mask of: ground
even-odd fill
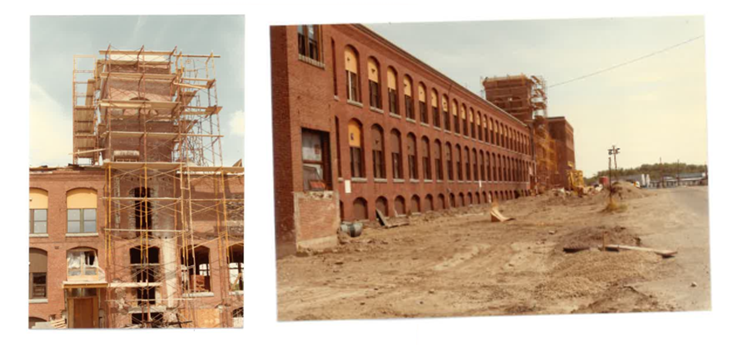
[[[318,253],[309,253],[284,258],[278,261],[278,304],[280,320],[398,318],[523,314],[549,314],[654,311],[710,310],[709,252],[707,187],[685,187],[648,191],[631,188],[622,191],[622,210],[614,213],[603,212],[608,196],[601,194],[584,198],[548,195],[518,199],[500,203],[502,214],[517,220],[503,223],[490,223],[489,206],[474,206],[458,211],[433,212],[410,218],[410,225],[388,229],[368,228],[357,238],[341,237],[342,243],[338,248]],[[609,243],[677,250],[678,255],[666,259],[654,253],[632,251],[604,252],[595,249],[566,254],[564,247],[601,246],[604,232],[608,232]]]

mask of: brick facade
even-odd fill
[[[276,217],[278,256],[287,255],[315,240],[320,244],[333,243],[337,233],[336,225],[341,221],[354,221],[364,217],[375,221],[377,207],[389,217],[447,207],[456,207],[487,202],[492,198],[501,200],[529,194],[532,161],[528,126],[361,25],[326,25],[315,27],[319,43],[317,59],[313,59],[299,51],[299,29],[294,26],[271,28],[271,41]],[[317,131],[329,139],[323,147],[328,160],[324,183],[333,193],[321,198],[324,192],[304,191],[302,146],[304,130]],[[362,176],[353,177],[350,156],[350,128],[361,126]],[[373,127],[382,132],[384,177],[375,178],[373,152]],[[368,59],[375,61],[379,71],[379,107],[371,107]],[[347,69],[346,50],[356,57],[358,96],[351,99]],[[397,82],[395,89],[397,110],[390,113],[388,86],[394,75]],[[316,194],[321,207],[309,207],[303,194]],[[394,136],[400,139],[397,159],[391,157]],[[438,122],[434,121],[432,101],[434,90],[437,96]],[[301,209],[308,209],[308,216],[323,220],[304,222],[296,218],[307,214]],[[426,117],[421,114],[420,91],[425,95]],[[430,177],[424,170],[424,151],[430,163]],[[448,105],[448,122],[443,111],[444,96]],[[448,167],[447,147],[451,148],[451,173]],[[436,169],[437,156],[441,156],[440,171]],[[410,152],[415,152],[415,161],[409,161]],[[401,171],[396,177],[393,161]],[[412,175],[409,169],[413,164],[417,173]],[[413,108],[413,117],[408,115],[407,108]],[[332,203],[327,208],[324,199]]]

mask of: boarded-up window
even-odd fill
[[[447,142],[445,146],[446,163],[447,179],[448,181],[454,180],[453,170],[452,153],[452,149],[450,143]]]
[[[411,212],[412,214],[419,213],[421,212],[420,203],[420,198],[416,195],[414,195],[411,199]]]
[[[430,153],[430,142],[428,138],[424,136],[421,142],[421,153],[423,168],[423,175],[425,180],[429,180],[432,179],[431,168],[432,163]]]
[[[376,201],[375,206],[376,210],[381,212],[383,216],[387,217],[389,215],[388,210],[387,203],[387,199],[384,197],[379,197]]]
[[[387,72],[388,92],[389,112],[396,114],[399,114],[399,110],[397,90],[397,74],[395,70],[391,67],[389,67]]]
[[[433,156],[435,161],[434,168],[435,166],[436,176],[437,180],[443,180],[443,171],[442,160],[443,158],[441,152],[441,144],[439,140],[434,141],[433,150]]]
[[[432,195],[431,196],[430,194],[425,197],[424,208],[426,212],[429,211],[433,211],[434,209],[434,201]]]
[[[361,198],[358,198],[354,200],[353,205],[353,216],[354,220],[364,220],[368,219],[368,212],[367,203],[365,199]]]
[[[448,99],[446,95],[442,95],[442,111],[444,119],[444,129],[446,130],[450,130],[451,124],[451,120],[449,114],[448,103]]]
[[[321,191],[331,189],[331,179],[329,163],[329,138],[328,133],[313,130],[303,129],[302,136],[302,152],[303,174],[303,183],[304,191]]]
[[[437,92],[434,88],[431,93],[431,104],[433,120],[433,124],[436,128],[441,126],[439,110],[438,105],[438,94]]]
[[[380,82],[380,71],[379,66],[377,62],[373,57],[368,60],[368,76],[369,82],[370,104],[371,107],[379,109],[382,109],[381,97]]]
[[[397,196],[394,202],[394,207],[396,216],[397,215],[405,215],[406,211],[405,204],[405,199],[401,196]]]
[[[426,97],[426,93],[425,86],[421,83],[419,83],[418,92],[419,107],[419,111],[420,119],[422,123],[428,123],[427,102]]]
[[[362,148],[362,127],[360,123],[355,120],[351,120],[348,124],[348,141],[350,149],[350,164],[352,177],[361,178],[365,176],[364,169],[364,160]]]
[[[461,118],[463,129],[463,135],[468,136],[468,126],[467,115],[466,106],[462,104],[460,111]]]
[[[359,85],[359,69],[358,56],[355,50],[351,46],[347,46],[345,50],[345,68],[346,72],[347,88],[347,99],[356,102],[361,102],[360,94]]]
[[[47,298],[47,252],[40,249],[30,248],[29,257],[29,299]]]
[[[403,80],[404,84],[404,100],[406,113],[406,117],[410,119],[415,119],[412,92],[413,85],[412,80],[409,76],[405,75]]]
[[[452,107],[452,109],[451,109],[454,120],[453,124],[455,133],[460,133],[460,120],[458,114],[458,104],[456,100],[453,100]]]

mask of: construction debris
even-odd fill
[[[506,217],[500,213],[498,205],[493,205],[490,212],[491,216],[491,221],[494,222],[503,222],[515,220],[515,218],[507,217]]]

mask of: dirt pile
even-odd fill
[[[613,184],[612,187],[613,192],[623,200],[635,199],[645,197],[648,195],[647,191],[641,189],[636,187],[631,183],[624,181],[618,181]]]

